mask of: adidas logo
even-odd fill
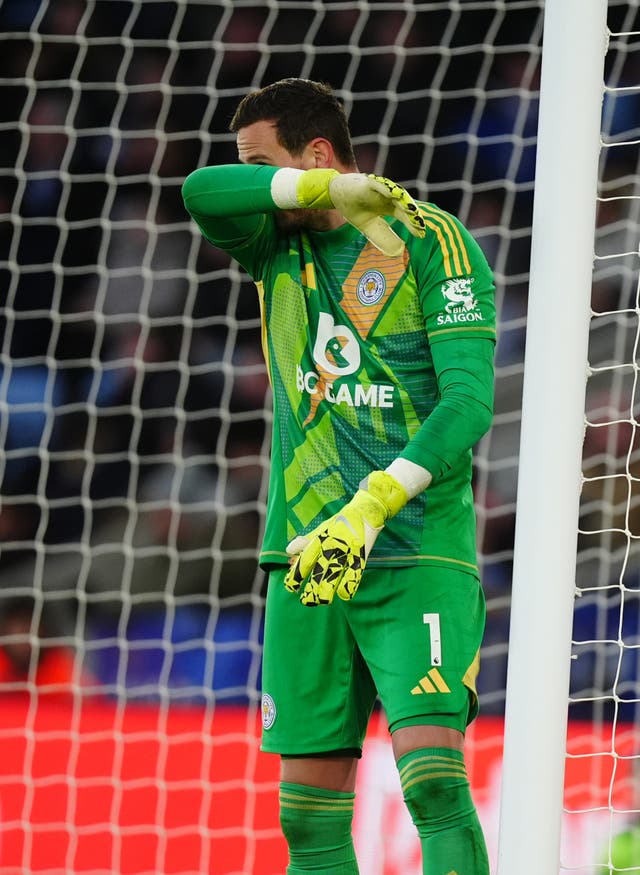
[[[437,668],[432,668],[418,683],[411,691],[412,695],[428,694],[440,692],[441,693],[451,693],[450,689]]]

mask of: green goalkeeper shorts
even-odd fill
[[[336,597],[330,606],[307,607],[301,604],[297,596],[285,590],[283,583],[287,568],[273,570],[268,583],[263,664],[262,750],[293,756],[311,755],[341,751],[359,755],[377,695],[385,711],[390,731],[406,725],[432,724],[464,730],[478,713],[475,682],[479,666],[479,651],[485,624],[485,601],[478,578],[468,573],[441,567],[413,567],[366,569],[355,599],[346,603]]]

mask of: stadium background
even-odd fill
[[[495,427],[478,448],[474,471],[488,621],[480,682],[482,713],[474,754],[478,791],[492,787],[485,818],[495,824],[495,796],[504,698],[543,8],[538,0],[449,2],[213,3],[154,0],[4,0],[0,5],[0,213],[1,434],[3,439],[0,576],[4,608],[31,596],[40,652],[63,646],[74,652],[75,687],[47,700],[31,678],[2,685],[9,702],[0,723],[9,755],[3,781],[5,871],[28,864],[40,872],[62,858],[84,872],[85,837],[124,871],[141,871],[141,835],[165,871],[184,871],[211,854],[213,872],[241,871],[252,854],[276,860],[281,850],[271,803],[276,774],[255,752],[264,579],[254,562],[264,514],[269,422],[269,391],[260,353],[258,307],[253,286],[222,253],[200,240],[181,205],[180,183],[195,166],[237,160],[228,122],[239,97],[252,87],[289,75],[330,81],[346,103],[361,169],[386,174],[466,221],[496,269],[500,320]],[[622,593],[614,558],[602,584],[601,547],[613,558],[628,549],[618,519],[637,535],[638,496],[609,496],[591,482],[583,497],[577,583],[601,582],[580,601],[576,615],[571,707],[578,748],[589,724],[601,739],[615,719],[622,737],[637,716],[638,562],[632,551]],[[585,471],[614,474],[637,455],[634,427],[586,429]],[[595,277],[594,309],[612,312],[633,300],[634,268]],[[633,91],[605,99],[607,136],[623,141],[637,131],[640,103]],[[599,237],[622,249],[634,218],[613,202],[599,211]],[[640,83],[638,40],[611,50],[607,63],[621,85]],[[579,761],[576,806],[597,808],[608,779]],[[621,149],[603,168],[604,179],[627,180],[638,173],[638,151]],[[611,29],[638,30],[637,4],[610,2]],[[598,386],[590,398],[594,421],[625,400]],[[375,723],[369,763],[386,756],[384,733]],[[136,741],[156,765],[163,757],[169,771],[143,771]],[[608,326],[627,348],[630,332],[611,319]],[[69,770],[51,774],[55,744]],[[628,769],[617,773],[623,798],[630,800]],[[614,651],[595,642],[621,639],[631,646]],[[51,817],[51,804],[62,806],[66,817]],[[607,344],[595,334],[592,355]],[[119,771],[106,775],[115,755]]]

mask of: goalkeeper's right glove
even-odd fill
[[[295,171],[295,205],[300,208],[323,209],[335,208],[375,246],[387,256],[397,256],[403,253],[404,243],[382,217],[387,216],[400,220],[416,238],[424,238],[426,226],[417,204],[405,189],[391,180],[374,174],[352,173],[340,173],[333,169],[314,168],[306,171]],[[278,173],[272,183],[272,194],[277,205],[286,208],[292,206],[288,197],[281,201],[276,192],[282,183],[292,181],[290,168],[277,171],[285,177],[275,185]]]
[[[335,593],[343,600],[352,600],[357,590],[370,552],[386,521],[399,512],[409,499],[409,495],[401,483],[386,471],[374,471],[367,477],[351,500],[339,511],[307,535],[297,537],[287,546],[287,552],[294,558],[285,579],[285,587],[291,592],[301,591],[300,598],[303,604],[312,606],[331,603]]]

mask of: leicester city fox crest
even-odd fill
[[[371,306],[377,303],[383,296],[386,290],[386,281],[384,275],[378,270],[367,270],[358,281],[356,294],[360,303],[366,306]]]
[[[263,693],[261,706],[262,720],[262,725],[265,730],[270,729],[274,724],[276,717],[276,707],[272,696],[267,693]]]

